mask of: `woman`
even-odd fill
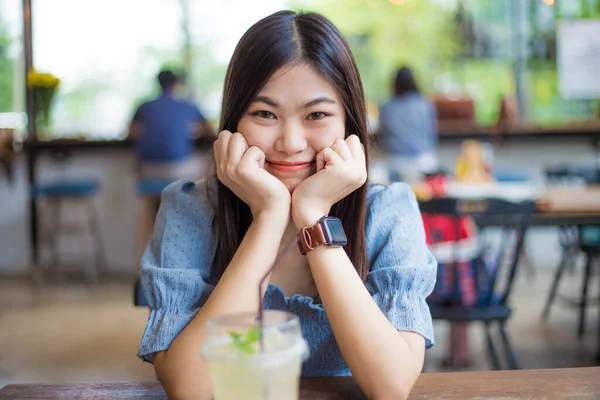
[[[438,166],[437,159],[437,116],[435,108],[429,99],[421,95],[411,70],[406,66],[397,71],[394,86],[394,96],[386,103],[380,106],[380,138],[390,172],[392,178],[399,174],[399,178],[410,183],[419,182],[424,174],[436,172]]]
[[[311,354],[303,367],[303,376],[346,375],[352,373],[367,396],[375,399],[406,397],[422,369],[425,348],[433,345],[432,322],[425,299],[434,286],[436,262],[426,248],[422,224],[415,198],[408,186],[397,184],[386,188],[367,186],[366,110],[360,77],[350,49],[336,28],[323,16],[282,11],[262,19],[248,30],[235,49],[225,80],[219,137],[214,146],[217,177],[203,183],[179,182],[165,189],[154,235],[142,262],[142,281],[152,310],[138,356],[151,363],[170,398],[212,399],[212,391],[208,370],[200,355],[207,320],[221,314],[256,311],[259,302],[257,287],[283,246],[304,227],[314,226],[325,214],[340,218],[348,240],[345,246],[319,246],[305,255],[290,250],[274,270],[264,294],[264,307],[298,314]]]

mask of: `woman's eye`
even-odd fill
[[[273,119],[275,118],[274,114],[268,111],[258,111],[253,113],[253,115],[255,115],[261,118],[268,119]]]
[[[309,115],[307,119],[312,120],[318,120],[323,119],[326,115],[325,113],[321,112],[316,112],[309,114]]]

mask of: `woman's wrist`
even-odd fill
[[[281,230],[282,234],[288,224],[289,220],[289,209],[282,209],[280,210],[263,210],[253,215],[253,222],[262,226],[266,226],[272,229]]]
[[[323,216],[327,215],[328,211],[319,210],[315,209],[308,209],[310,210],[305,210],[294,215],[294,224],[298,230],[302,229],[303,227],[307,227],[314,226]]]

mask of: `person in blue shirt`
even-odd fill
[[[141,359],[154,364],[155,372],[170,399],[212,399],[213,394],[209,371],[200,353],[207,321],[219,315],[257,311],[259,281],[266,275],[278,255],[302,228],[312,226],[326,214],[340,219],[348,240],[344,247],[320,246],[304,255],[295,247],[278,262],[263,293],[265,308],[291,312],[298,316],[311,352],[302,369],[303,376],[329,376],[352,375],[370,399],[406,399],[423,366],[425,349],[434,345],[432,319],[425,299],[434,288],[437,263],[426,247],[423,225],[415,196],[408,185],[399,182],[387,187],[367,184],[367,122],[364,92],[357,67],[347,42],[331,22],[319,14],[281,11],[260,20],[245,33],[234,51],[225,80],[219,138],[214,145],[216,175],[199,182],[182,180],[164,190],[154,235],[142,260],[142,285],[151,309],[138,354]]]
[[[394,96],[379,108],[379,137],[382,149],[392,178],[396,177],[410,183],[420,181],[424,174],[436,172],[438,167],[437,156],[438,141],[437,124],[437,114],[434,106],[430,100],[421,94],[411,70],[407,67],[402,67],[397,71],[394,83]]]
[[[159,73],[157,78],[161,88],[161,93],[158,98],[140,105],[133,116],[130,128],[130,135],[136,144],[136,150],[140,166],[141,176],[149,178],[179,179],[197,177],[202,175],[202,166],[195,162],[193,157],[194,149],[193,137],[200,128],[203,135],[210,136],[215,136],[214,129],[195,105],[185,100],[178,98],[177,93],[179,79],[172,71],[164,70]]]
[[[156,77],[162,91],[158,98],[140,105],[133,117],[130,126],[130,137],[135,143],[137,157],[139,177],[151,184],[162,186],[169,182],[185,178],[196,179],[206,174],[207,157],[199,153],[195,155],[193,138],[200,131],[203,136],[215,137],[214,129],[194,104],[179,98],[178,89],[182,79],[169,70],[163,70]],[[138,234],[134,259],[140,260],[144,249],[152,235],[152,230],[160,202],[160,197],[149,195],[142,198],[139,205]]]

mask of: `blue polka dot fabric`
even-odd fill
[[[151,309],[147,325],[141,341],[138,357],[147,362],[152,362],[153,353],[167,349],[176,337],[192,320],[210,296],[214,288],[209,279],[216,255],[217,241],[215,226],[216,183],[214,179],[207,182],[178,181],[167,187],[162,194],[162,201],[155,225],[155,233],[143,256],[141,273],[143,289]],[[415,196],[409,186],[402,183],[395,183],[389,186],[369,186],[366,235],[370,271],[367,278],[366,287],[381,310],[397,330],[417,332],[425,338],[427,349],[434,344],[432,320],[426,299],[435,285],[437,263],[426,246],[422,221]],[[337,345],[323,306],[311,298],[298,294],[288,297],[277,285],[269,285],[265,294],[265,308],[291,312],[299,316],[303,334],[310,346],[310,356],[303,366],[303,376],[337,376],[350,374]]]

